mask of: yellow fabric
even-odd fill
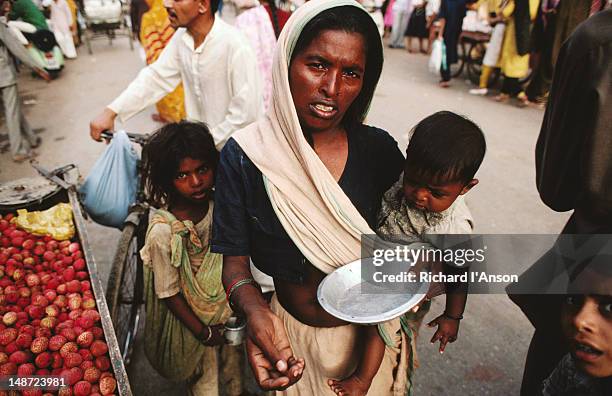
[[[339,379],[346,378],[352,374],[364,351],[360,346],[362,342],[359,336],[359,326],[353,324],[327,328],[317,328],[305,325],[289,314],[280,304],[274,294],[270,305],[271,309],[283,322],[295,356],[303,357],[307,363],[301,379],[296,384],[281,392],[276,392],[276,396],[331,396],[335,395],[326,382],[328,378]],[[395,387],[393,375],[398,365],[399,348],[386,348],[381,366],[373,380],[367,395],[372,396],[404,396],[406,392],[405,385]],[[400,333],[393,333],[395,337],[394,342],[399,343]]]
[[[69,240],[74,236],[75,232],[72,209],[70,205],[66,203],[60,203],[44,211],[39,211],[29,212],[25,209],[21,209],[17,210],[18,215],[13,221],[21,228],[35,235],[43,236],[50,235],[57,240]]]
[[[502,11],[503,17],[507,20],[500,62],[502,72],[506,77],[521,78],[527,74],[529,69],[529,54],[521,56],[517,53],[516,41],[515,22],[514,18],[515,0],[510,0]],[[533,21],[536,17],[539,4],[539,0],[529,0],[530,19]]]
[[[487,88],[489,79],[492,73],[493,69],[492,67],[486,66],[483,65],[482,68],[479,85],[479,88]]]
[[[170,25],[167,12],[163,5],[163,0],[152,0],[149,2],[150,10],[143,14],[140,34],[141,42],[145,50],[147,65],[155,62],[171,38],[175,31]],[[172,122],[178,122],[186,117],[184,102],[184,91],[181,83],[174,91],[167,95],[157,103],[156,107],[159,114],[165,121]]]

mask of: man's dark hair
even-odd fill
[[[210,7],[213,15],[217,12],[221,0],[210,0]]]
[[[320,13],[307,23],[301,32],[291,56],[292,62],[296,55],[309,46],[314,39],[323,31],[344,31],[350,33],[359,33],[364,37],[366,54],[366,66],[364,77],[363,86],[360,93],[345,114],[343,121],[345,128],[360,124],[372,98],[382,70],[383,62],[383,51],[382,44],[378,30],[371,17],[363,10],[353,6],[341,6],[329,9]],[[338,43],[340,49],[343,43]]]
[[[427,117],[417,124],[412,133],[406,153],[405,171],[410,168],[410,172],[441,182],[469,182],[474,176],[481,164],[486,151],[486,144],[484,135],[480,128],[472,121],[460,115],[447,111],[440,111]]]
[[[175,192],[173,182],[181,161],[188,157],[203,161],[205,165],[215,171],[219,160],[219,154],[215,147],[214,141],[208,127],[202,123],[182,121],[176,123],[170,123],[161,128],[150,137],[142,152],[142,168],[143,182],[149,203],[157,207],[162,207],[169,204]]]

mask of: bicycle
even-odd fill
[[[126,368],[129,364],[133,350],[133,344],[137,334],[144,302],[144,288],[143,265],[139,252],[144,245],[148,224],[150,207],[147,203],[143,184],[139,183],[136,201],[131,206],[124,224],[112,265],[106,288],[106,299],[112,321],[123,360]],[[133,134],[128,133],[129,140],[142,146],[147,142],[148,135]],[[109,140],[113,138],[111,132],[103,132],[102,137]]]

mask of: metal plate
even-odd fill
[[[0,184],[0,206],[26,206],[32,203],[41,201],[45,198],[57,192],[61,187],[43,177],[37,176],[36,177],[19,179]]]
[[[429,282],[415,282],[406,285],[406,293],[399,293],[394,290],[385,290],[384,286],[375,286],[368,284],[368,291],[376,291],[376,293],[368,294],[362,293],[361,260],[357,260],[341,267],[326,276],[318,287],[317,297],[321,306],[331,315],[348,322],[362,324],[374,324],[388,321],[405,313],[418,304],[425,296],[429,288]]]

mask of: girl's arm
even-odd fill
[[[186,327],[200,340],[204,340],[208,339],[208,341],[203,343],[209,346],[222,345],[224,342],[224,338],[222,333],[223,325],[207,326],[203,324],[190,307],[180,292],[170,297],[162,299],[168,308],[181,322]]]

